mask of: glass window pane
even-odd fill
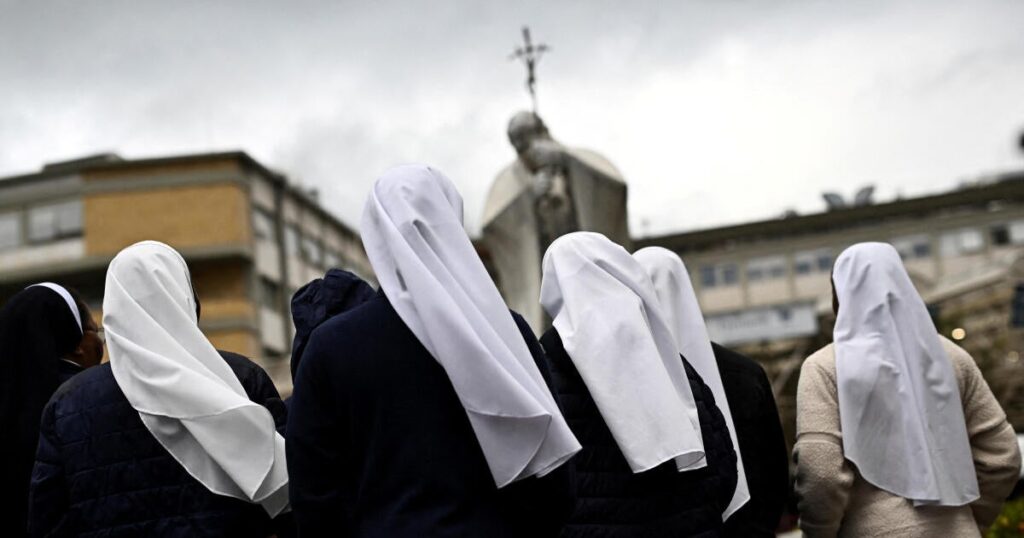
[[[272,241],[276,242],[275,224],[272,217],[262,210],[256,210],[253,214],[253,227],[255,236],[258,238],[268,239]]]
[[[1020,220],[1009,223],[1009,232],[1010,240],[1015,244],[1020,244],[1024,243],[1024,220]]]
[[[302,244],[303,255],[308,262],[315,264],[321,264],[322,251],[319,242],[311,238],[307,237],[303,239]]]
[[[956,232],[944,234],[940,238],[940,252],[943,257],[949,257],[959,255],[959,236]]]
[[[965,229],[960,232],[960,246],[963,253],[972,253],[977,252],[984,248],[985,243],[983,234],[980,230],[974,229]]]
[[[59,237],[71,237],[81,235],[83,228],[83,223],[82,204],[80,200],[76,200],[54,206],[57,221],[56,226]]]
[[[29,214],[28,237],[31,242],[40,242],[52,240],[57,236],[57,214],[54,206],[43,206],[30,209]]]
[[[727,264],[722,266],[721,273],[722,282],[726,285],[732,285],[737,283],[739,279],[739,272],[736,264]]]
[[[930,242],[922,242],[920,243],[915,243],[912,250],[914,257],[919,258],[927,257],[931,255],[931,246]]]
[[[716,272],[714,266],[702,266],[700,269],[700,278],[701,286],[709,288],[716,286]]]
[[[990,229],[990,235],[992,244],[1001,246],[1010,244],[1010,235],[1009,228],[1005,225],[994,225]]]
[[[10,213],[8,214],[0,215],[0,249],[12,248],[20,245],[21,241],[21,224],[20,215],[16,213]]]
[[[289,225],[285,227],[285,250],[287,256],[299,256],[299,237],[298,232],[293,226]]]

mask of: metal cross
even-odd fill
[[[531,98],[534,113],[537,114],[537,101],[535,87],[535,66],[541,55],[549,50],[549,47],[545,44],[532,45],[529,27],[523,26],[522,31],[524,42],[524,46],[516,48],[509,58],[511,60],[519,59],[522,60],[527,69],[527,76],[526,85]]]

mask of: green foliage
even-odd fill
[[[986,538],[1001,538],[1024,537],[1024,498],[1018,498],[1005,503],[1002,511],[993,524],[988,530],[986,534]]]

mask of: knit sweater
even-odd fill
[[[964,350],[942,337],[943,346],[951,360],[958,383],[980,491],[980,498],[969,505],[958,507],[923,506],[914,507],[912,502],[882,490],[865,481],[854,466],[844,457],[840,424],[834,347],[831,343],[809,357],[802,366],[797,395],[797,435],[794,456],[797,466],[796,488],[801,516],[801,527],[807,537],[877,537],[898,538],[947,536],[952,537],[975,537],[996,518],[1019,475],[1021,460],[1015,434],[973,359]]]

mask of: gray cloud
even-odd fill
[[[539,67],[541,113],[561,141],[602,151],[623,170],[631,184],[631,217],[634,234],[664,232],[772,216],[790,207],[806,211],[819,209],[818,192],[829,188],[849,192],[862,183],[876,182],[883,196],[940,190],[979,173],[1020,166],[1013,142],[1024,121],[1024,40],[1019,39],[1024,3],[995,0],[967,5],[954,2],[641,2],[403,3],[389,2],[0,2],[0,174],[35,169],[44,162],[110,149],[131,156],[238,148],[320,190],[326,204],[348,222],[357,223],[366,189],[380,170],[403,161],[429,161],[447,172],[464,192],[469,228],[475,228],[490,179],[513,155],[504,136],[505,121],[527,103],[521,67],[506,60],[525,22],[553,49]]]

